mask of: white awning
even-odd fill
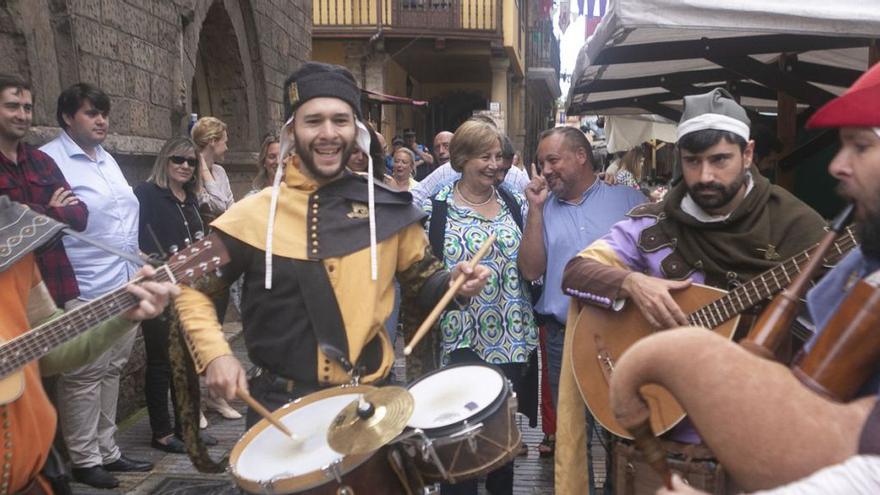
[[[656,113],[674,119],[683,94],[692,94],[705,88],[726,85],[741,97],[741,103],[756,111],[776,109],[776,93],[780,90],[796,98],[800,107],[817,106],[843,91],[867,68],[869,39],[880,37],[880,0],[612,0],[605,16],[594,34],[582,48],[575,67],[567,105],[569,114],[604,114]],[[781,70],[776,62],[782,52],[797,54],[797,61]]]

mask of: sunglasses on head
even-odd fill
[[[169,158],[171,162],[180,165],[185,163],[192,168],[196,168],[199,164],[199,160],[196,158],[189,158],[182,156],[170,156]]]

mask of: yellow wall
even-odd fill
[[[524,44],[524,32],[525,26],[520,24],[520,20],[519,5],[523,0],[504,0],[503,5],[503,43],[511,59],[511,68],[515,70],[521,78],[525,74],[522,50],[520,50],[521,44]]]
[[[313,39],[312,46],[312,60],[316,61],[341,65],[345,66],[345,46],[343,41],[334,41],[318,39]]]

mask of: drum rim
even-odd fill
[[[264,482],[242,476],[236,468],[239,459],[244,450],[253,440],[256,436],[267,428],[272,427],[266,419],[262,419],[247,431],[236,443],[229,455],[229,472],[241,488],[252,493],[263,493]],[[272,417],[279,420],[289,412],[317,402],[323,399],[351,393],[365,393],[377,387],[367,385],[344,385],[324,389],[308,394],[282,406],[271,413]],[[324,470],[318,469],[293,477],[280,478],[274,481],[273,493],[297,493],[318,487],[331,481],[324,474]],[[341,476],[347,475],[362,465],[375,455],[380,449],[369,453],[353,455],[343,455],[340,471]]]
[[[467,366],[474,366],[490,368],[501,376],[502,380],[502,388],[497,397],[492,400],[487,407],[455,423],[434,428],[415,428],[408,425],[406,429],[411,430],[419,429],[429,437],[443,436],[460,430],[465,421],[471,424],[481,422],[495,413],[507,397],[511,395],[512,389],[506,375],[502,372],[500,368],[490,363],[482,362],[465,362],[445,366],[439,369],[430,372],[414,380],[406,386],[408,391],[417,384],[433,375],[455,368]]]

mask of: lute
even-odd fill
[[[601,425],[616,435],[626,438],[632,438],[629,432],[616,421],[609,400],[609,384],[616,360],[637,341],[657,331],[647,321],[634,304],[628,304],[619,312],[583,303],[575,322],[571,350],[571,362],[577,386],[589,410]],[[672,297],[685,313],[690,324],[707,328],[728,339],[732,338],[742,313],[786,288],[810,259],[814,246],[788,259],[728,292],[704,285],[694,284],[684,290],[671,293]],[[658,435],[665,433],[685,418],[684,410],[666,390],[656,385],[645,385],[642,394],[651,407],[651,423],[653,431]],[[825,265],[833,265],[858,244],[851,226],[836,240],[824,259]]]
[[[119,315],[135,307],[140,299],[128,292],[126,288],[143,280],[139,278],[132,281],[80,306],[66,312],[61,316],[40,325],[10,340],[0,343],[0,404],[7,404],[16,400],[24,390],[24,377],[20,370],[25,365],[44,356],[58,346],[78,336],[94,326]],[[214,233],[204,239],[172,255],[165,264],[157,268],[157,274],[150,280],[180,284],[188,284],[229,262],[229,254]]]

